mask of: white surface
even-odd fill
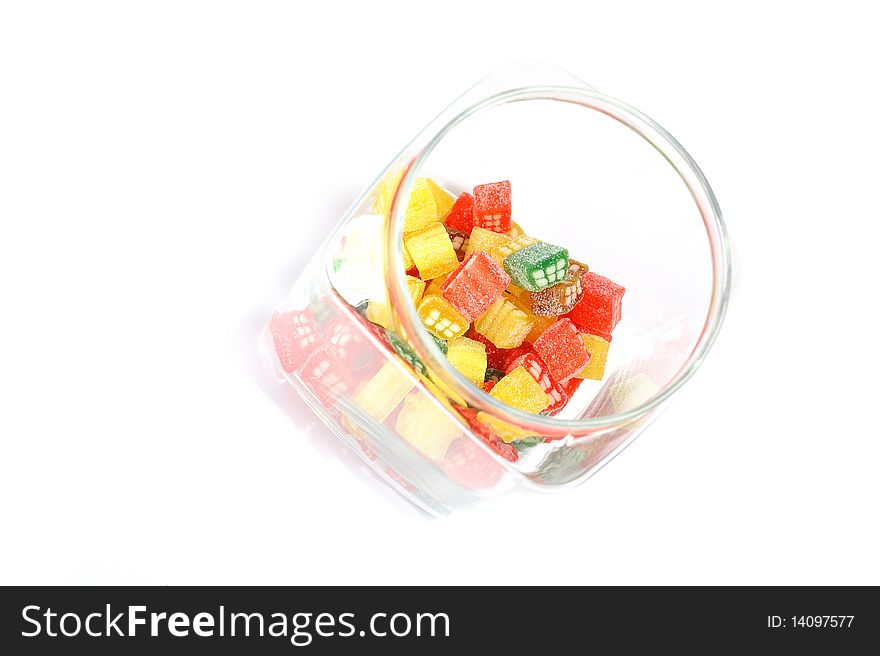
[[[861,3],[837,3],[833,14],[796,3],[739,3],[723,9],[700,3],[545,3],[509,8],[513,3],[365,3],[346,8],[297,3],[5,3],[0,10],[0,413],[0,583],[879,583],[877,390],[878,104],[876,23]],[[426,520],[338,458],[335,446],[298,401],[282,401],[255,363],[256,336],[274,304],[345,207],[416,130],[477,77],[522,56],[554,62],[650,114],[688,147],[714,186],[741,256],[743,282],[722,335],[702,370],[648,432],[592,481],[562,496],[512,496],[441,521]]]

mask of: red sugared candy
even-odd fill
[[[489,230],[500,233],[505,233],[509,231],[511,226],[511,186],[509,180],[475,186],[474,191],[474,208],[473,213],[474,225]]]
[[[317,333],[317,329],[311,309],[300,311],[289,311],[273,314],[269,324],[269,330],[272,336],[277,356],[283,369],[287,373],[292,373],[302,364],[306,357],[320,345]]]
[[[546,365],[553,379],[560,383],[564,383],[570,378],[583,369],[589,361],[590,356],[577,329],[570,319],[563,318],[551,325],[534,341],[533,346],[536,352]]]
[[[340,367],[332,348],[326,345],[322,345],[304,362],[300,374],[301,378],[316,395],[325,407],[331,408],[338,404],[338,396],[350,394],[353,389],[353,384],[348,371],[344,367]]]
[[[473,431],[496,453],[511,462],[516,462],[518,458],[518,453],[515,447],[510,444],[504,442],[499,436],[494,433],[483,423],[477,419],[477,411],[471,408],[463,408],[459,407],[457,409]]]
[[[444,222],[447,228],[454,229],[469,235],[474,225],[474,198],[471,194],[464,192],[457,198]]]
[[[501,295],[510,282],[510,277],[497,262],[484,251],[478,251],[465,258],[457,268],[450,273],[440,288],[441,294],[469,323],[484,314]]]
[[[551,403],[543,412],[553,415],[560,411],[568,402],[568,397],[563,386],[555,382],[551,376],[549,370],[536,354],[527,353],[508,360],[505,372],[507,374],[522,365],[532,377],[541,387],[542,391],[551,398]]]
[[[584,295],[580,302],[565,316],[571,320],[580,332],[596,335],[610,341],[611,334],[621,317],[622,305],[622,298],[625,292],[625,288],[598,274],[589,271],[582,274],[581,278]]]

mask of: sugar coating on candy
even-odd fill
[[[447,358],[454,368],[475,385],[479,386],[483,385],[487,364],[486,348],[483,343],[461,336],[451,340],[448,344]]]
[[[554,414],[563,408],[568,401],[568,397],[563,387],[552,379],[548,369],[536,355],[530,353],[526,353],[508,361],[507,368],[508,373],[519,367],[523,367],[541,386],[542,391],[550,397],[550,403],[544,411],[548,414]]]
[[[540,243],[538,239],[525,235],[521,235],[514,239],[509,239],[505,242],[495,245],[489,249],[488,253],[494,259],[502,264],[506,258],[530,246]]]
[[[379,422],[383,422],[400,403],[406,395],[414,386],[414,381],[401,370],[396,362],[387,361],[376,374],[362,385],[355,394],[353,400],[364,412]]]
[[[480,251],[465,258],[457,268],[450,273],[441,287],[441,294],[448,301],[470,322],[485,313],[501,295],[510,281],[508,274],[484,252]]]
[[[414,262],[404,242],[403,249],[404,268],[407,272],[415,267]]]
[[[424,297],[418,307],[417,312],[427,328],[432,334],[441,339],[449,340],[462,335],[468,330],[470,324],[462,315],[441,296],[431,295]]]
[[[509,230],[507,231],[507,235],[513,239],[525,234],[525,232],[519,224],[515,221],[511,221],[511,225]]]
[[[538,339],[543,332],[557,321],[558,317],[554,316],[550,316],[528,315],[533,324],[532,328],[526,338],[526,342],[531,343]]]
[[[521,345],[531,330],[533,324],[526,314],[512,303],[500,296],[487,311],[473,323],[476,331],[488,339],[499,348],[514,348]]]
[[[470,238],[468,234],[464,232],[447,227],[446,229],[459,261],[463,260],[465,256],[466,250],[470,242]]]
[[[501,438],[504,442],[508,444],[516,440],[524,439],[533,436],[532,432],[493,416],[485,411],[479,411],[476,418],[490,430]]]
[[[292,373],[306,357],[318,347],[317,327],[310,309],[302,311],[290,311],[279,313],[274,313],[269,323],[269,331],[272,336],[276,354],[283,370],[287,373]]]
[[[398,187],[403,174],[403,166],[398,166],[389,171],[379,182],[376,187],[376,197],[373,206],[373,211],[377,214],[386,214],[390,211],[393,199]]]
[[[590,356],[574,324],[569,319],[560,319],[547,329],[541,335],[533,344],[535,351],[547,367],[553,379],[560,383],[564,383],[580,371],[588,364]]]
[[[393,349],[409,366],[421,375],[426,375],[428,372],[427,368],[412,348],[408,342],[394,332],[388,331],[386,334],[387,341]]]
[[[445,340],[438,338],[435,334],[430,334],[430,336],[433,341],[437,346],[440,351],[445,355],[448,353],[448,344]]]
[[[506,257],[503,262],[505,269],[510,276],[513,283],[528,291],[537,292],[565,279],[568,271],[569,261],[567,249],[547,243],[541,242],[526,247]]]
[[[531,309],[534,314],[544,316],[557,316],[569,313],[582,298],[584,293],[581,276],[587,270],[585,265],[570,259],[568,273],[563,281],[545,289],[531,294]]]
[[[581,278],[584,294],[582,300],[566,315],[578,328],[581,332],[600,336],[610,341],[610,336],[622,316],[622,299],[625,292],[625,288],[598,274],[589,271],[582,274]]]
[[[303,363],[300,373],[301,378],[316,395],[325,407],[332,407],[337,398],[350,392],[352,386],[351,381],[346,371],[338,367],[338,360],[335,354],[326,346],[320,346]]]
[[[434,279],[430,281],[427,286],[423,295],[423,297],[431,295],[441,295],[441,288],[443,284],[448,276],[448,274],[445,274]]]
[[[471,408],[456,408],[472,430],[482,441],[488,445],[491,450],[507,460],[515,463],[518,459],[518,453],[516,449],[505,443],[482,423],[477,418],[478,412]]]
[[[407,396],[395,422],[395,430],[412,446],[428,458],[438,463],[442,461],[451,442],[463,435],[458,425],[445,414],[433,397],[420,390],[415,390]]]
[[[470,234],[470,240],[465,252],[466,256],[479,251],[491,252],[492,248],[512,241],[507,235],[502,234],[478,227],[474,227]]]
[[[511,227],[511,186],[509,180],[475,186],[474,191],[474,225],[500,233],[506,233]]]
[[[422,298],[427,284],[422,280],[414,276],[406,275],[406,281],[409,292],[415,306],[417,306],[419,302]]]
[[[365,315],[368,320],[373,323],[379,325],[388,330],[393,330],[394,326],[392,311],[390,305],[387,301],[371,300],[367,306]]]
[[[541,386],[523,366],[518,366],[505,375],[493,388],[490,395],[497,400],[510,406],[529,413],[536,414],[547,408],[551,401],[550,397],[544,392]]]
[[[433,223],[443,220],[454,204],[454,198],[430,178],[418,178],[413,185],[406,211],[404,222],[404,233],[412,232],[423,228]]]
[[[464,192],[458,196],[444,222],[447,228],[463,232],[469,235],[474,226],[474,198],[471,194]]]
[[[455,269],[459,263],[456,253],[445,227],[439,223],[435,223],[404,236],[404,242],[423,280],[432,279],[447,273]]]
[[[602,380],[604,374],[610,343],[605,339],[596,335],[580,334],[586,349],[590,355],[590,359],[586,367],[576,374],[576,378],[583,379]]]
[[[370,300],[366,308],[365,315],[370,322],[379,325],[388,330],[394,330],[394,323],[392,310],[389,301],[384,300]],[[409,292],[415,306],[417,306],[422,297],[426,286],[425,282],[415,277],[407,275],[406,281]]]

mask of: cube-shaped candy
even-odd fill
[[[395,422],[395,430],[412,446],[428,458],[436,462],[442,461],[451,442],[462,436],[462,431],[457,422],[448,417],[431,395],[417,389],[408,395]]]
[[[454,368],[475,385],[480,386],[485,382],[485,376],[487,368],[487,359],[485,345],[478,341],[469,339],[463,335],[452,340],[448,344],[447,358]]]
[[[583,288],[580,276],[587,270],[586,265],[570,259],[568,272],[564,280],[552,286],[537,292],[532,293],[531,297],[532,307],[532,312],[537,315],[546,316],[558,316],[570,312],[583,296]]]
[[[518,366],[508,373],[495,385],[490,394],[494,398],[510,406],[529,413],[536,414],[547,408],[551,401],[550,397],[542,390],[541,386],[524,367]]]
[[[569,399],[570,400],[583,382],[585,382],[583,378],[573,377],[563,385],[563,387]]]
[[[312,311],[307,307],[304,311],[290,311],[273,314],[269,324],[269,331],[272,336],[277,357],[284,371],[290,373],[294,371],[304,362],[305,358],[319,346],[317,328]]]
[[[398,355],[414,370],[421,375],[427,375],[427,368],[412,348],[408,342],[394,332],[388,331],[386,337],[389,344]]]
[[[474,187],[474,225],[496,232],[503,233],[507,232],[511,226],[511,187],[509,181],[503,181],[480,185]]]
[[[509,461],[514,462],[518,461],[518,454],[515,448],[505,443],[482,423],[477,418],[478,412],[471,408],[456,408],[473,432],[496,453]]]
[[[508,274],[490,257],[483,250],[468,256],[455,270],[450,273],[441,287],[441,295],[470,322],[484,314],[501,295],[511,280]]]
[[[527,315],[532,321],[532,329],[526,337],[526,342],[533,343],[548,328],[557,321],[558,317],[552,316],[542,316],[531,314]]]
[[[515,221],[511,221],[511,228],[507,231],[507,235],[513,239],[525,234],[525,233],[521,226]]]
[[[387,299],[369,301],[366,310],[365,315],[368,320],[383,327],[387,330],[393,330],[394,326],[393,317],[390,305]],[[426,283],[418,278],[407,275],[406,281],[413,303],[417,307],[424,293]]]
[[[390,305],[386,300],[370,300],[366,309],[365,316],[367,320],[388,330],[394,330],[393,316]]]
[[[474,226],[474,197],[470,194],[464,191],[456,200],[444,222],[447,228],[459,231],[469,235]]]
[[[608,353],[610,345],[608,341],[599,336],[587,334],[580,334],[586,349],[590,355],[590,359],[586,367],[576,375],[577,378],[599,380],[603,378]]]
[[[440,351],[445,355],[448,353],[448,343],[444,340],[439,338],[435,335],[431,334],[431,337],[433,341],[437,346]]]
[[[489,309],[489,310],[474,322],[474,327],[476,331],[491,341],[496,347],[507,349],[516,347],[521,345],[532,328],[532,322],[524,312],[516,307],[513,303],[500,296]]]
[[[469,329],[469,322],[441,296],[430,295],[424,297],[418,307],[418,314],[429,331],[435,336],[441,339],[450,340],[462,335]]]
[[[503,263],[506,258],[523,249],[541,242],[538,240],[527,235],[521,235],[514,239],[509,239],[505,242],[497,244],[490,248],[488,252],[491,257],[501,264]]]
[[[550,403],[544,411],[548,414],[555,414],[564,407],[568,399],[563,387],[553,380],[546,365],[535,354],[527,353],[507,361],[507,372],[509,373],[519,367],[523,367],[541,386],[542,391],[550,397]]]
[[[435,182],[429,178],[418,178],[413,185],[404,220],[404,233],[412,232],[444,219],[451,209],[455,201],[454,197],[443,189]]]
[[[415,385],[413,378],[402,371],[399,364],[395,361],[387,361],[374,376],[363,384],[354,395],[353,401],[362,410],[378,422],[383,422],[400,403],[406,395]]]
[[[459,261],[463,260],[470,241],[470,237],[467,233],[447,227],[446,229]]]
[[[599,336],[610,341],[610,336],[622,315],[622,298],[625,292],[625,288],[598,274],[588,270],[581,277],[584,294],[582,299],[567,316],[578,328],[581,332]]]
[[[350,372],[339,366],[339,361],[329,347],[322,345],[310,355],[302,364],[300,371],[301,378],[314,393],[325,407],[332,408],[339,397],[349,394],[354,386]]]
[[[569,261],[567,249],[543,242],[528,246],[509,256],[504,259],[504,267],[514,284],[528,291],[537,292],[553,285],[565,279],[569,266]]]
[[[448,276],[448,274],[445,274],[430,281],[427,286],[423,295],[424,297],[431,295],[441,295],[441,288],[443,284]]]
[[[406,235],[404,238],[404,242],[420,274],[421,279],[428,280],[450,272],[458,266],[459,262],[454,247],[444,226],[440,223],[434,223],[428,226]]]
[[[570,320],[563,318],[551,325],[533,344],[535,351],[545,364],[554,380],[560,383],[564,383],[570,378],[579,372],[588,364],[590,356],[577,329]]]
[[[474,227],[470,234],[470,240],[465,252],[466,256],[479,251],[483,251],[490,252],[493,247],[501,245],[512,241],[508,236],[478,227]]]

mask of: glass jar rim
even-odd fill
[[[386,223],[386,251],[389,255],[385,269],[386,281],[391,301],[398,311],[394,313],[396,322],[428,369],[470,406],[539,435],[556,436],[572,435],[580,436],[638,421],[670,398],[697,370],[715,341],[729,303],[732,273],[729,239],[717,200],[707,180],[692,157],[664,128],[639,111],[623,102],[587,87],[535,85],[519,87],[493,94],[463,108],[456,102],[436,118],[404,151],[408,157],[391,206],[390,221]],[[529,100],[548,100],[575,104],[609,116],[632,130],[657,150],[675,170],[688,189],[703,220],[711,250],[713,279],[711,298],[703,328],[695,346],[672,380],[646,401],[624,412],[594,418],[566,419],[526,413],[498,401],[475,386],[451,366],[432,342],[418,315],[406,283],[402,235],[407,202],[414,182],[431,153],[449,131],[476,112],[509,103]]]

